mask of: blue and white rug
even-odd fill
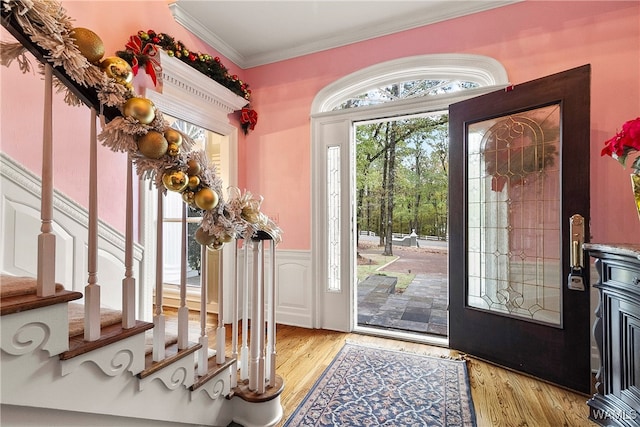
[[[301,403],[285,423],[284,427],[313,426],[378,426],[397,427],[436,426],[441,427],[476,426],[476,418],[470,391],[466,362],[356,344],[346,343]]]

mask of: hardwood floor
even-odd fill
[[[468,367],[472,397],[476,413],[478,427],[557,427],[561,426],[576,427],[598,426],[588,419],[588,408],[586,404],[588,397],[473,358],[469,358]],[[278,324],[276,338],[277,362],[276,372],[284,379],[285,385],[281,397],[284,414],[283,420],[279,426],[291,415],[346,341],[365,343],[423,354],[450,356],[458,356],[457,352],[444,348],[409,342],[393,340],[371,336],[301,328]],[[210,316],[211,325],[215,325],[215,316]],[[230,335],[230,326],[226,326],[227,335]]]
[[[587,396],[581,395],[487,363],[471,358],[468,364],[472,396],[476,413],[478,427],[498,426],[503,427],[545,427],[570,426],[581,427],[597,425],[588,420]],[[285,379],[285,387],[281,397],[286,421],[346,341],[368,343],[378,346],[396,348],[423,354],[458,356],[457,352],[445,348],[356,334],[349,334],[320,330],[314,330],[278,325],[276,341],[277,354],[277,373]]]

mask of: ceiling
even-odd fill
[[[227,0],[177,0],[169,5],[177,22],[243,69],[279,61],[421,26],[510,4],[520,0],[414,0],[410,1],[368,0],[281,0],[263,1]]]

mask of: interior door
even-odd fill
[[[590,316],[588,270],[578,233],[569,234],[580,229],[589,237],[589,187],[590,65],[580,67],[451,105],[450,110],[450,259],[450,347],[491,362],[585,393],[590,393]]]

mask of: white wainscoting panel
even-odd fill
[[[41,183],[40,178],[27,170],[4,153],[0,153],[0,242],[0,270],[3,274],[36,277],[37,271],[37,238],[40,233],[40,203]],[[55,280],[67,289],[82,292],[87,284],[88,213],[86,209],[58,191],[54,191],[53,229],[56,236],[56,271]],[[122,280],[124,276],[124,236],[105,223],[99,222],[98,229],[98,283],[101,287],[101,302],[103,306],[115,309],[122,309]],[[141,245],[134,245],[134,275],[139,290],[140,271],[143,252]],[[138,309],[136,314],[140,319],[140,314]]]
[[[313,328],[313,294],[311,272],[311,251],[277,250],[276,267],[277,286],[276,295],[276,322],[279,323],[309,328]]]
[[[314,310],[311,274],[311,255],[310,251],[276,249],[276,294],[275,298],[276,318],[276,323],[309,328],[313,328]],[[239,297],[240,301],[239,314],[242,318],[242,284],[244,280],[244,251],[240,250],[238,254],[239,278],[241,284]],[[271,269],[269,255],[266,255],[264,268],[265,282],[268,282]],[[230,314],[231,293],[226,293],[225,301]],[[250,281],[253,267],[252,259],[250,257],[248,269]],[[225,323],[229,323],[232,319],[225,308]],[[251,292],[249,298],[249,306],[251,303]]]

